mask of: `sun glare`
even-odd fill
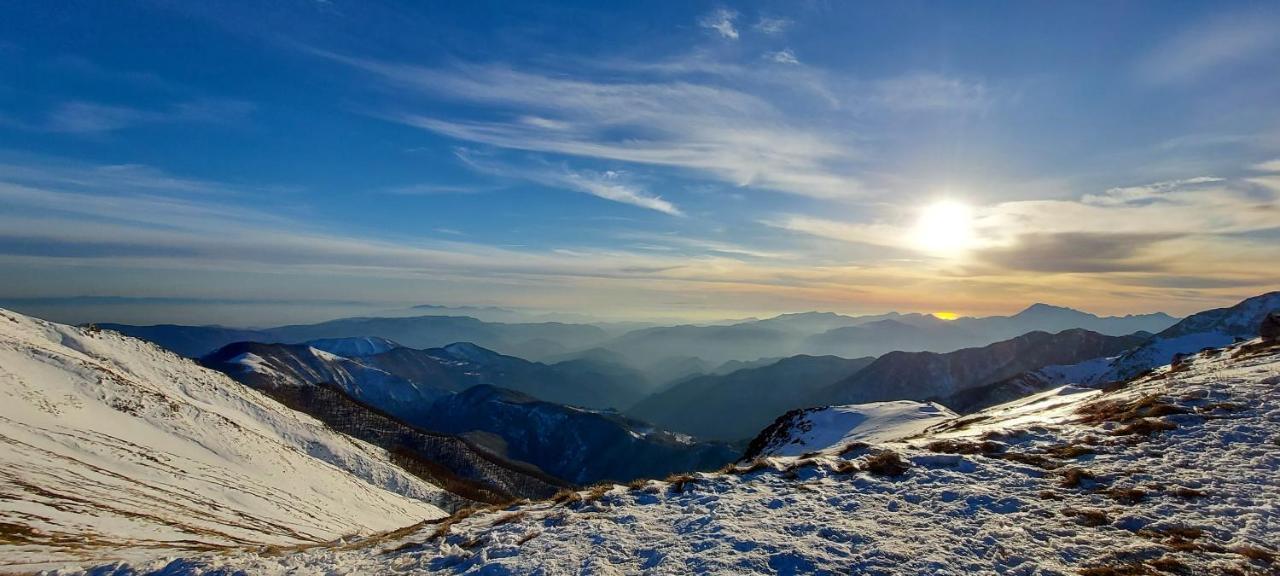
[[[966,205],[957,201],[945,200],[926,206],[922,211],[915,230],[916,241],[922,249],[932,253],[946,255],[955,254],[968,248],[973,243],[972,210]]]
[[[955,320],[959,318],[959,314],[952,312],[934,312],[933,316],[941,320],[948,321]]]

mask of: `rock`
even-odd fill
[[[1273,311],[1264,318],[1260,327],[1260,335],[1265,340],[1272,341],[1280,339],[1280,311]]]

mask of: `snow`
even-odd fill
[[[851,442],[881,443],[914,435],[931,425],[956,416],[954,412],[938,404],[909,401],[885,402],[836,406],[799,412],[788,422],[791,433],[775,439],[761,451],[763,456],[798,456],[810,452],[837,449]]]
[[[1113,358],[1097,359],[1070,366],[1051,366],[1029,373],[1026,379],[1048,386],[1066,384],[1093,386],[1134,377],[1148,370],[1170,363],[1179,355],[1196,353],[1204,349],[1227,346],[1237,341],[1256,337],[1263,318],[1272,311],[1280,309],[1280,292],[1271,292],[1247,299],[1231,307],[1205,311],[1188,317],[1137,347]]]
[[[769,458],[767,468],[613,487],[602,493],[582,492],[580,501],[531,503],[457,518],[443,537],[432,536],[438,526],[346,547],[320,547],[293,553],[202,556],[134,565],[136,573],[187,574],[463,574],[952,574],[1072,575],[1088,567],[1114,567],[1126,573],[1155,574],[1154,565],[1191,574],[1270,574],[1276,568],[1259,557],[1280,547],[1280,483],[1275,481],[1280,459],[1280,348],[1254,342],[1200,355],[1108,391],[1063,387],[974,414],[938,422],[916,435],[852,451],[830,451],[812,458]],[[894,450],[911,466],[896,478],[849,468],[866,464],[880,450]],[[1117,406],[1161,406],[1146,422],[1106,408]],[[1132,434],[1135,421],[1173,428],[1148,434]],[[943,439],[955,446],[987,446],[987,452],[938,447]]]
[[[401,346],[390,339],[378,337],[349,337],[347,338],[334,338],[313,340],[303,343],[312,348],[342,357],[356,357],[380,354]]]
[[[392,465],[384,451],[333,432],[319,423],[225,377],[152,345],[108,331],[94,331],[54,324],[0,309],[0,515],[0,568],[11,571],[72,566],[113,559],[135,561],[229,547],[308,545],[395,529],[444,515],[434,504],[445,493]]]

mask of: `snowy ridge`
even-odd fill
[[[1095,568],[1097,574],[1274,574],[1280,527],[1280,484],[1274,480],[1280,461],[1280,344],[1256,341],[1210,351],[1107,390],[1063,388],[934,425],[915,436],[875,446],[854,445],[814,457],[769,459],[716,474],[700,474],[579,492],[548,501],[463,515],[416,533],[373,542],[362,550],[319,549],[281,556],[206,557],[139,567],[168,574],[221,574],[237,570],[255,574],[325,573],[662,574],[713,573],[734,574],[857,573],[884,574],[1072,574]]]
[[[1257,337],[1261,322],[1270,312],[1280,310],[1280,290],[1249,298],[1231,307],[1209,310],[1192,315],[1152,337],[1141,345],[1120,355],[1103,362],[1096,360],[1068,366],[1054,366],[1020,375],[1019,378],[1042,388],[1067,384],[1094,386],[1134,377],[1154,368],[1171,363],[1180,355],[1192,354],[1204,349],[1227,346],[1237,341]]]
[[[0,310],[0,527],[0,568],[13,569],[55,566],[115,558],[142,560],[176,552],[253,545],[295,546],[399,528],[444,514],[431,503],[444,493],[391,465],[385,452],[328,430],[323,425],[227,378],[155,346],[111,332],[63,326]]]
[[[303,343],[307,346],[342,357],[356,357],[380,354],[399,347],[399,344],[389,339],[377,337],[351,337],[347,338],[334,338],[313,340]]]
[[[799,456],[807,453],[834,450],[853,442],[882,443],[914,435],[934,424],[957,416],[954,412],[938,404],[909,401],[892,401],[875,403],[804,409],[789,412],[763,431],[752,443],[744,458],[751,459],[762,456]]]

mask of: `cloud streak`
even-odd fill
[[[499,177],[536,182],[548,186],[579,191],[604,199],[660,212],[674,216],[684,216],[683,212],[673,204],[656,195],[650,194],[639,186],[627,181],[623,173],[611,170],[597,172],[564,168],[554,169],[544,164],[536,168],[518,167],[479,157],[468,150],[460,149],[455,152],[458,158],[469,167],[480,172]]]
[[[731,10],[724,8],[718,8],[699,19],[699,26],[713,31],[723,38],[736,41],[739,37],[739,33],[734,24],[739,15],[736,11]]]
[[[1153,84],[1179,84],[1193,81],[1222,68],[1247,62],[1256,57],[1271,53],[1280,48],[1280,34],[1275,33],[1280,27],[1280,14],[1275,11],[1263,12],[1257,10],[1224,14],[1184,30],[1156,48],[1140,61],[1138,71],[1139,77]]]
[[[445,119],[410,111],[379,113],[384,118],[460,140],[497,147],[685,169],[701,172],[731,184],[818,198],[850,198],[861,193],[861,183],[846,169],[839,168],[858,156],[850,144],[829,133],[788,122],[786,114],[761,97],[730,88],[680,80],[600,82],[514,70],[500,66],[461,66],[454,69],[435,69],[326,54],[326,56],[372,74],[410,94],[489,107],[491,116],[479,120]]]
[[[150,110],[82,101],[74,101],[61,104],[50,113],[45,124],[36,128],[53,132],[80,134],[98,134],[112,132],[140,125],[151,124],[184,124],[188,123],[229,124],[243,122],[256,108],[248,102],[225,100],[198,100],[176,104],[162,110]]]

